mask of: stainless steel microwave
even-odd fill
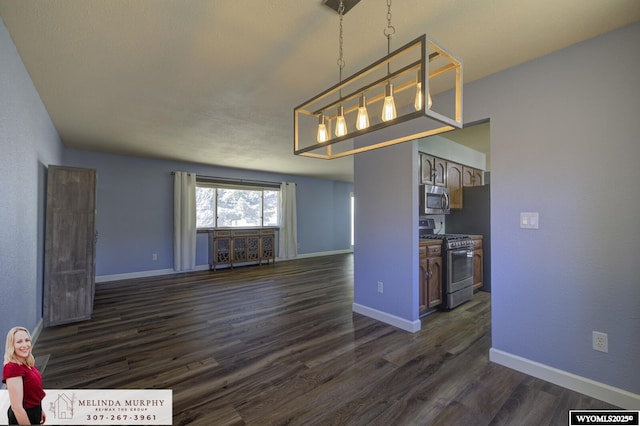
[[[420,192],[419,196],[420,200],[420,215],[431,214],[450,214],[450,202],[449,189],[444,187],[429,185],[420,185]]]

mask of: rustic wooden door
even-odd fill
[[[49,166],[47,176],[47,190],[44,270],[43,317],[44,327],[90,319],[92,314],[95,289],[95,257],[96,235],[95,221],[96,213],[96,170],[69,167]]]

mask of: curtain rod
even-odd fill
[[[259,180],[241,179],[221,177],[211,176],[196,174],[196,179],[201,179],[206,181],[225,182],[232,183],[249,184],[253,184],[275,186],[280,187],[281,182],[264,181]],[[175,172],[171,172],[171,175],[175,175]]]

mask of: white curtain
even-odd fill
[[[196,174],[185,172],[174,172],[174,270],[179,271],[186,271],[195,269],[196,235]]]
[[[280,223],[279,242],[279,249],[278,258],[293,258],[297,256],[297,226],[296,203],[296,183],[282,182],[280,188],[279,225]]]

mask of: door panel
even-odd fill
[[[95,289],[95,254],[96,170],[54,166],[49,166],[47,177],[47,201],[45,243],[45,255],[43,307],[44,325],[49,326],[90,319],[92,314]]]

